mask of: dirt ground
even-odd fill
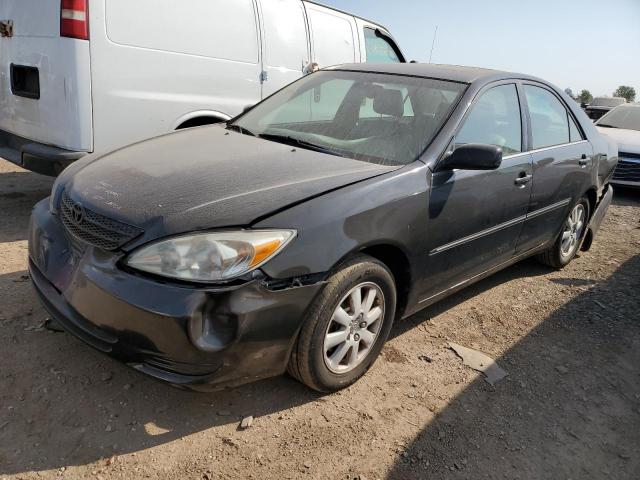
[[[0,479],[64,478],[273,479],[306,478],[361,479],[640,479],[640,192],[618,192],[591,252],[584,253],[563,271],[552,271],[528,259],[396,325],[381,358],[359,383],[340,393],[322,396],[284,377],[211,394],[186,393],[145,378],[65,334],[40,328],[47,316],[32,290],[27,275],[27,227],[31,207],[49,193],[53,180],[21,170],[0,159]],[[486,352],[509,374],[493,387],[448,349],[448,341]],[[254,415],[253,426],[243,431],[238,428],[241,418]]]

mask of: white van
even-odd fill
[[[224,121],[301,76],[315,62],[320,68],[336,64],[369,61],[404,62],[403,55],[387,30],[379,24],[309,1],[295,0],[0,0],[0,156],[26,168],[43,173],[55,174],[70,162],[90,152],[107,150],[180,128]]]

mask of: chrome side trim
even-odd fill
[[[571,202],[571,197],[542,208],[529,213],[526,215],[526,219],[534,218],[538,216],[542,215],[559,208],[563,207],[567,205]]]
[[[508,221],[459,239],[438,247],[429,252],[429,256],[437,254],[483,237],[526,221],[526,220],[540,216],[567,205],[571,202],[571,197],[521,216]]]
[[[450,292],[452,293],[477,280],[499,270],[529,256],[538,249],[544,245],[544,243],[539,244],[539,245],[511,258],[510,259],[458,283],[438,293],[417,302],[421,304],[429,301],[437,297],[444,296]]]
[[[436,248],[431,251],[428,255],[434,255],[442,252],[485,236],[515,225],[522,222],[526,219],[526,214],[503,223],[496,225],[492,227],[454,241]]]

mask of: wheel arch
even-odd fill
[[[228,121],[232,117],[222,112],[207,110],[201,110],[197,111],[191,112],[180,117],[174,122],[172,130],[176,130],[180,129],[217,123]]]
[[[412,278],[409,259],[403,249],[391,243],[377,243],[379,244],[369,245],[364,247],[355,252],[353,252],[347,257],[357,254],[364,254],[374,258],[384,264],[391,272],[394,278],[396,285],[397,298],[396,307],[396,313],[398,317],[402,316],[407,307],[411,288],[411,282]]]

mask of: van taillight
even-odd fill
[[[88,40],[89,34],[88,0],[61,0],[60,27],[60,32],[61,36],[65,37]]]

